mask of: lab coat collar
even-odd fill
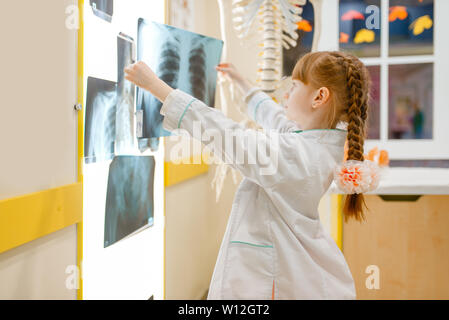
[[[293,134],[297,134],[301,135],[306,138],[318,138],[320,143],[324,143],[336,145],[340,146],[344,146],[346,139],[347,134],[347,130],[340,129],[310,129],[306,130],[296,129],[289,132]]]

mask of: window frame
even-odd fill
[[[444,13],[449,11],[449,0],[434,0],[434,51],[432,55],[394,56],[389,56],[389,0],[380,0],[381,26],[380,57],[368,57],[359,59],[367,66],[380,66],[380,139],[367,139],[365,143],[365,149],[368,150],[376,146],[388,151],[390,159],[405,160],[426,160],[449,159],[449,113],[449,42],[444,34],[444,30],[449,30],[449,19],[445,19]],[[422,63],[433,63],[433,118],[432,139],[388,139],[389,85],[389,66],[403,64],[419,64]],[[331,20],[325,20],[321,27],[327,26],[320,31],[322,35],[326,32],[331,32],[332,36],[327,37],[328,42],[320,41],[319,50],[340,50],[339,39],[339,1],[331,0],[322,0],[323,7],[335,14],[328,14],[324,15]],[[332,26],[338,26],[333,30]]]

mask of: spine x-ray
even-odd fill
[[[154,179],[155,161],[153,156],[116,156],[110,164],[109,171],[106,201],[104,241],[104,247],[107,247],[124,238],[141,231],[153,225],[154,197],[153,183]]]
[[[116,114],[116,82],[90,77],[88,76],[87,85],[85,121],[85,146],[84,150],[85,158],[85,162],[89,163],[112,159],[114,155],[114,149]]]
[[[124,68],[134,62],[133,58],[134,46],[134,40],[130,37],[122,33],[120,33],[117,38],[117,63],[118,67],[117,72],[117,95],[116,126],[115,149],[115,155],[132,154],[134,150],[134,142],[135,136],[134,121],[135,85],[125,79]]]

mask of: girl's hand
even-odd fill
[[[125,79],[126,79],[145,90],[152,92],[153,89],[157,83],[160,80],[150,67],[142,61],[139,61],[135,63],[128,66],[124,68],[125,75]]]
[[[125,78],[139,87],[148,91],[163,103],[168,95],[173,89],[163,81],[159,79],[149,66],[142,61],[139,61],[135,63],[130,65],[124,69],[125,74]]]
[[[226,63],[221,63],[216,66],[216,70],[226,75],[233,81],[237,84],[237,86],[241,91],[244,95],[252,86],[252,84],[250,83],[241,75],[233,64],[225,62]]]
[[[224,62],[226,63],[221,63],[216,66],[216,70],[228,76],[229,76],[230,79],[234,81],[239,81],[243,80],[243,78],[236,68],[232,63],[228,63]]]

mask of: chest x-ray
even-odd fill
[[[215,106],[215,94],[217,74],[215,67],[220,61],[223,47],[223,41],[174,27],[139,18],[138,27],[138,38],[137,59],[145,62],[157,75],[161,79],[173,88],[182,90],[207,104],[210,108]],[[138,88],[136,110],[143,112],[142,139],[172,135],[169,131],[163,129],[162,124],[163,116],[159,114],[162,103],[155,97],[148,92]]]

